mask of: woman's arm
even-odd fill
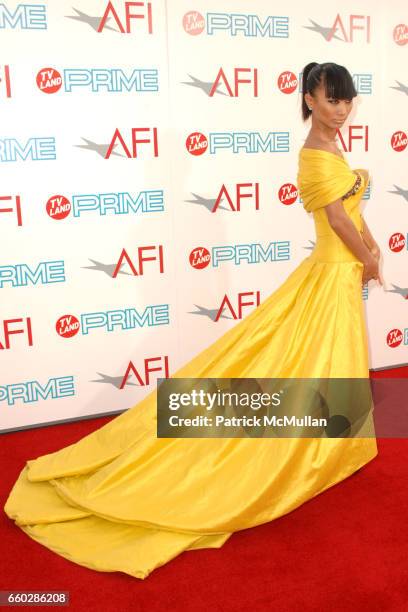
[[[371,233],[364,219],[361,215],[362,220],[362,224],[363,228],[362,235],[364,241],[367,246],[376,259],[379,259],[381,252],[379,246],[376,242]]]
[[[332,203],[325,206],[325,208],[329,223],[336,233],[360,261],[364,264],[364,268],[362,280],[363,284],[372,279],[378,279],[381,285],[383,280],[379,276],[378,259],[376,259],[370,249],[366,244],[358,230],[345,211],[341,198]]]
[[[336,201],[324,207],[325,208],[329,223],[332,228],[360,261],[363,263],[369,262],[373,255],[354,224],[345,211],[343,205],[342,200],[336,200]]]

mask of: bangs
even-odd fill
[[[357,96],[359,94],[356,90],[350,74],[343,66],[331,63],[322,64],[322,79],[324,84],[325,92],[327,98],[344,99],[351,99]]]

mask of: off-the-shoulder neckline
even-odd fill
[[[343,161],[346,161],[345,157],[343,155],[341,156],[331,152],[321,149],[312,148],[308,147],[301,147],[300,152],[304,151],[315,151],[321,153],[323,153],[334,156]]]

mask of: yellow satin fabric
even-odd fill
[[[285,514],[348,476],[377,455],[376,438],[200,439],[156,439],[156,389],[136,405],[78,442],[53,453],[27,461],[6,502],[5,511],[30,537],[69,560],[99,571],[121,571],[141,579],[182,552],[207,547],[220,547],[236,531],[265,523]],[[352,257],[328,224],[322,207],[351,188],[345,167],[339,174],[340,188],[335,179],[339,166],[334,156],[300,152],[299,181],[306,206],[312,205],[318,234],[316,248],[261,305],[175,373],[175,378],[226,377],[368,377],[368,349],[361,290],[361,264]],[[363,188],[344,205],[353,220],[358,223],[358,202],[363,192]],[[330,191],[325,177],[321,175],[323,165],[330,176]]]
[[[329,223],[324,207],[339,199],[353,187],[359,174],[361,178],[361,185],[357,192],[343,201],[344,209],[356,227],[358,231],[362,232],[362,218],[359,206],[361,198],[365,191],[369,182],[359,168],[352,171],[346,159],[332,153],[316,149],[302,148],[299,152],[298,186],[304,209],[308,212],[313,213],[316,236],[316,247],[313,253],[313,259],[320,261],[359,261],[332,229]]]

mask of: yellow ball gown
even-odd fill
[[[141,579],[183,552],[209,547],[218,548],[236,531],[262,524],[282,516],[350,475],[377,455],[376,437],[346,438],[157,438],[156,388],[140,402],[99,429],[61,450],[27,461],[12,489],[5,505],[5,512],[31,538],[73,562],[103,572],[121,571]],[[289,378],[293,377],[364,378],[369,376],[368,351],[361,283],[363,266],[329,225],[324,206],[352,190],[357,178],[345,159],[328,152],[303,147],[299,152],[298,186],[305,210],[314,214],[317,245],[280,286],[246,317],[171,376],[176,378],[227,377]],[[344,200],[345,210],[360,232],[362,225],[359,203],[367,185],[367,177],[362,173],[362,185]]]

